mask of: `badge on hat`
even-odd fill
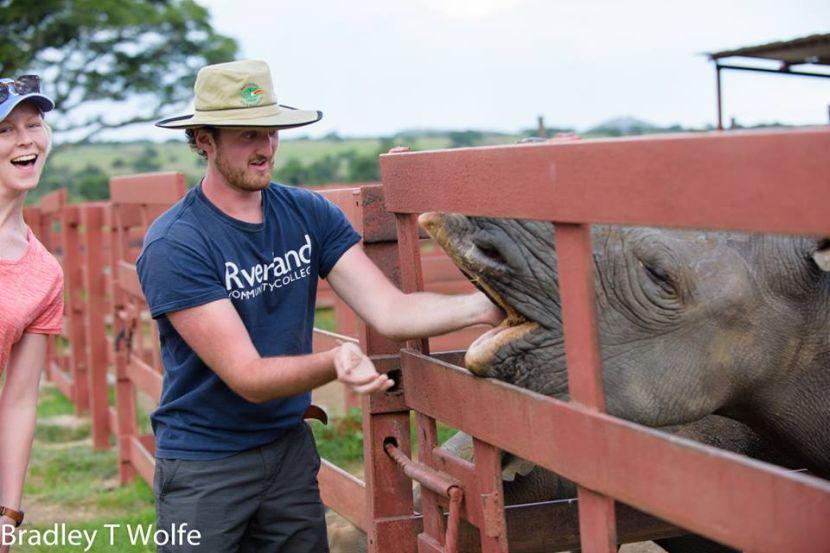
[[[264,92],[262,88],[253,83],[247,83],[240,93],[241,100],[245,106],[258,106],[262,101]]]

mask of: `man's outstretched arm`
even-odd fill
[[[496,306],[481,292],[453,296],[424,292],[405,294],[392,284],[374,263],[367,257],[360,244],[356,244],[341,256],[327,277],[332,288],[362,319],[386,336],[399,341],[414,338],[439,335],[475,324],[497,325],[505,316],[504,312]]]
[[[228,299],[222,299],[210,303],[166,314],[176,330],[204,363],[210,367],[234,392],[249,401],[258,403],[306,392],[336,379],[351,387],[358,393],[365,394],[389,389],[394,383],[384,374],[379,374],[370,360],[355,345],[348,343],[324,352],[293,356],[273,357],[261,357],[255,348],[236,310]]]

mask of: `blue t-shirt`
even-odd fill
[[[269,443],[299,423],[310,402],[310,392],[254,405],[235,393],[196,355],[168,321],[164,314],[229,297],[239,314],[260,356],[287,356],[311,353],[317,277],[325,278],[342,254],[361,239],[341,211],[318,193],[272,183],[262,192],[263,224],[251,224],[228,216],[207,200],[198,185],[149,227],[137,264],[139,279],[153,318],[157,319],[164,367],[163,388],[159,406],[152,415],[157,457],[196,460],[217,459]]]

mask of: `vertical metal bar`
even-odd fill
[[[401,288],[406,294],[423,290],[423,276],[420,255],[420,244],[417,220],[416,215],[396,214],[396,224],[401,283]],[[446,528],[442,510],[439,505],[437,494],[422,486],[421,491],[421,510],[423,514],[423,533],[431,543],[444,543]],[[437,426],[435,420],[420,413],[416,413],[416,438],[418,449],[418,458],[421,463],[434,468],[432,452],[437,445]],[[407,347],[427,354],[429,350],[428,339],[407,341]]]
[[[396,214],[399,259],[400,261],[401,289],[407,293],[420,291],[424,289],[422,268],[420,254],[420,242],[417,218],[415,214]],[[406,346],[425,354],[429,354],[429,346],[427,338],[408,342]]]
[[[111,246],[111,259],[110,266],[112,273],[113,289],[112,312],[115,347],[117,430],[119,465],[119,478],[122,485],[134,480],[137,471],[130,461],[131,455],[131,439],[137,435],[135,393],[132,383],[127,374],[128,345],[125,334],[131,329],[120,318],[119,313],[126,308],[126,292],[122,289],[118,274],[120,261],[127,258],[129,251],[128,228],[124,226],[120,211],[122,206],[116,203],[111,205],[113,226],[113,238]]]
[[[592,245],[589,225],[562,224],[558,222],[555,227],[555,239],[561,296],[569,390],[572,399],[600,412],[605,412],[605,399],[603,389],[596,318],[596,311]]]
[[[80,248],[76,205],[64,205],[60,212],[60,217],[62,229],[62,243],[64,258],[64,266],[65,288],[67,292],[66,312],[68,313],[69,327],[68,364],[67,368],[71,377],[71,397],[77,414],[85,414],[88,408],[88,394],[85,352],[84,309],[86,304],[83,300],[82,293]]]
[[[716,85],[717,107],[717,130],[723,130],[722,119],[722,107],[721,74],[721,67],[716,63],[715,67],[716,71]]]
[[[508,549],[507,529],[504,511],[504,505],[501,460],[501,453],[499,449],[489,444],[474,438],[473,447],[475,462],[476,477],[481,495],[477,498],[467,495],[468,502],[478,499],[482,503],[483,523],[480,532],[481,549],[482,553],[506,553]]]
[[[449,491],[449,505],[444,544],[445,553],[458,553],[458,547],[460,519],[460,513],[464,496],[462,488],[452,487]]]
[[[613,499],[580,486],[578,490],[578,508],[581,550],[584,553],[617,553],[617,543],[616,520]]]
[[[443,509],[439,506],[437,494],[421,485],[421,511],[423,515],[423,531],[432,541],[443,544],[446,533],[446,527],[443,515]],[[434,463],[431,452],[437,445],[437,425],[434,419],[416,411],[416,437],[418,448],[418,458],[419,462],[434,468]]]
[[[395,544],[395,548],[402,553],[415,553],[417,549],[416,537],[410,526],[381,523],[410,516],[413,509],[412,485],[410,480],[384,452],[383,443],[386,438],[394,438],[405,455],[411,456],[409,411],[401,400],[399,406],[380,407],[386,398],[363,396],[364,468],[367,496],[367,509],[366,520],[371,521],[367,534],[368,553],[386,553],[388,544]],[[364,243],[364,249],[371,260],[394,282],[399,270],[397,246],[393,243]],[[381,335],[359,320],[358,334],[361,346],[369,355],[395,353],[399,352],[398,344]],[[365,198],[361,196],[361,212],[357,219],[362,221],[365,216]]]
[[[593,259],[590,225],[555,224],[555,233],[569,388],[571,399],[599,412],[605,412],[605,401],[603,389],[597,325]],[[580,486],[578,490],[581,547],[584,553],[616,553],[616,524],[613,499],[602,496]]]
[[[340,297],[335,294],[334,299],[335,331],[339,334],[350,336],[358,336],[358,319],[356,315],[351,309]],[[349,209],[343,211],[357,232],[363,237],[364,235],[361,204],[361,189],[355,189],[352,194],[352,198],[349,204]],[[361,401],[358,395],[349,387],[343,387],[343,404],[346,412],[360,407]]]

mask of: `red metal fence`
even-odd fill
[[[508,537],[502,518],[493,515],[500,484],[492,452],[498,446],[578,483],[580,540],[583,551],[615,551],[618,538],[614,499],[744,551],[830,551],[830,483],[665,435],[603,414],[604,403],[598,347],[590,223],[609,223],[829,235],[830,222],[823,207],[830,198],[830,130],[806,130],[670,136],[381,155],[386,208],[398,215],[402,267],[413,267],[404,281],[405,290],[420,287],[412,215],[427,210],[554,221],[571,402],[565,403],[508,386],[474,378],[465,371],[409,347],[401,352],[406,405],[421,413],[417,422],[422,462],[465,483],[466,518],[480,529],[482,551],[507,551]],[[434,418],[476,436],[476,467],[464,466],[434,448]],[[403,500],[381,510],[370,498],[370,532],[376,544],[395,539],[400,551],[416,551],[416,544],[381,522],[408,514]],[[424,530],[417,542],[417,551],[442,551],[441,511],[424,508]],[[385,437],[366,431],[367,449],[377,451]],[[375,454],[376,463],[392,463]]]
[[[426,281],[443,290],[462,290],[458,276],[442,280],[441,255],[426,254],[414,217],[424,210],[548,220],[555,223],[571,402],[562,402],[497,382],[476,378],[462,368],[463,356],[457,352],[436,353],[438,340],[412,342],[402,348],[352,317],[346,325],[352,336],[315,332],[315,350],[346,340],[358,341],[383,371],[394,371],[403,385],[379,397],[363,398],[365,483],[324,461],[319,478],[324,502],[367,533],[370,552],[452,552],[457,529],[457,551],[516,552],[564,550],[580,546],[586,551],[615,551],[617,543],[675,535],[679,526],[745,551],[830,551],[830,483],[683,440],[605,415],[597,341],[589,224],[608,223],[830,235],[825,209],[830,195],[830,130],[810,129],[554,143],[384,155],[381,160],[384,185],[329,190],[323,193],[344,210],[363,237],[364,250],[393,281],[407,291],[423,289]],[[110,279],[109,294],[89,296],[94,305],[108,305],[109,319],[87,316],[87,336],[111,335],[109,345],[86,346],[89,372],[101,379],[94,357],[115,363],[118,409],[98,418],[117,431],[124,480],[137,473],[151,479],[153,437],[139,434],[135,422],[135,388],[156,399],[161,386],[155,326],[147,316],[133,265],[142,233],[154,215],[184,193],[180,175],[113,179],[111,205],[82,207],[80,218],[84,233],[104,222],[101,236],[85,235],[85,264],[102,263],[95,251],[112,252],[103,279],[87,268],[81,280],[89,291]],[[500,450],[507,450],[578,483],[580,500],[503,508]],[[437,448],[436,419],[474,436],[475,464],[456,458]],[[57,254],[73,251],[65,239],[51,240],[58,200],[50,199],[27,217],[41,222],[41,235]],[[422,495],[422,516],[413,512],[411,481],[398,462],[428,484]],[[416,411],[419,465],[410,465],[410,410]],[[92,406],[106,404],[93,384]],[[75,383],[80,365],[63,362],[64,374],[73,366]]]

